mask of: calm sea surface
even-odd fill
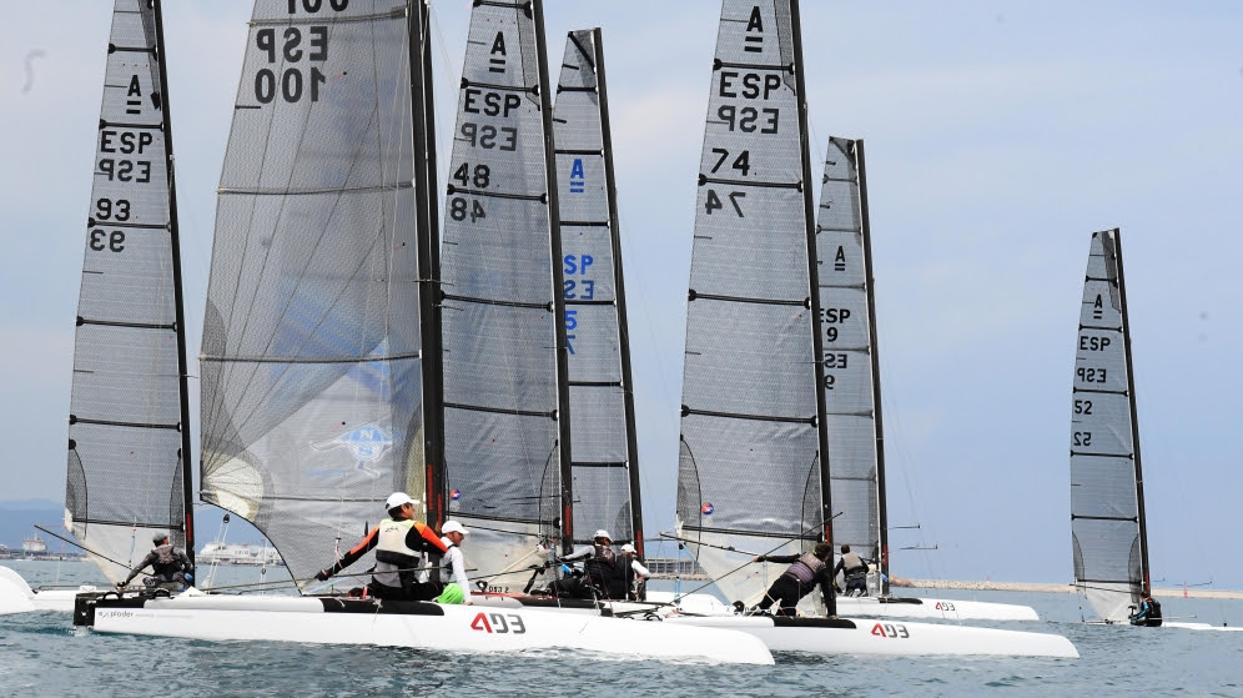
[[[493,696],[573,695],[604,696],[763,696],[976,695],[980,694],[1060,696],[1206,695],[1243,696],[1243,634],[1083,625],[1075,595],[944,591],[942,597],[1024,603],[1033,606],[1047,622],[995,624],[1000,627],[1061,633],[1072,640],[1083,657],[1078,660],[817,657],[778,655],[775,667],[720,666],[611,659],[565,652],[486,656],[381,648],[315,646],[292,643],[218,643],[96,634],[74,630],[65,614],[35,613],[0,617],[0,696],[157,696],[161,697],[414,695]],[[1202,622],[1243,625],[1243,603],[1164,597],[1165,615]],[[97,582],[93,567],[83,562],[5,562],[33,583]],[[258,568],[225,567],[219,570],[216,585],[258,581]]]

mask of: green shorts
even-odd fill
[[[433,600],[437,603],[446,604],[464,604],[466,600],[466,595],[461,586],[455,583],[450,583],[445,586],[444,591]]]

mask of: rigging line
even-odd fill
[[[61,541],[74,546],[86,552],[91,555],[129,570],[130,566],[96,551],[76,541],[56,533],[38,524],[33,524],[35,528]]]

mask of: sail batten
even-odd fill
[[[828,482],[821,456],[826,450],[816,316],[819,312],[809,176],[804,89],[801,80],[797,4],[791,0],[723,0],[700,169],[688,302],[678,489],[678,521],[684,537],[710,545],[692,546],[704,571],[717,578],[746,562],[745,554],[801,552],[828,535]],[[729,599],[753,600],[763,593],[769,575],[780,571],[757,565],[717,581]],[[737,554],[710,546],[734,547]]]
[[[193,547],[192,513],[188,505],[189,426],[174,179],[160,5],[136,0],[117,0],[114,5],[93,172],[93,181],[77,315],[70,410],[65,525],[87,549],[108,580],[121,581],[151,547],[151,529],[167,531],[176,546]]]
[[[571,471],[573,478],[575,543],[589,543],[595,530],[606,529],[617,543],[633,542],[641,555],[643,547],[636,443],[620,238],[601,30],[576,30],[568,33],[558,84],[554,116],[563,256],[565,321],[570,352],[568,359],[568,393],[571,406]]]
[[[568,466],[569,406],[560,393],[558,377],[564,369],[560,262],[550,98],[543,46],[542,3],[476,2],[471,11],[445,203],[442,293],[444,464],[449,516],[473,528],[471,546],[486,564],[483,574],[540,561],[541,550],[561,545],[564,532],[570,529],[568,483],[563,475]]]
[[[1072,546],[1075,580],[1102,620],[1126,621],[1129,607],[1138,603],[1140,594],[1149,589],[1139,448],[1119,230],[1093,233],[1089,254],[1079,324],[1072,397],[1072,429],[1070,449]]]
[[[410,35],[426,11],[423,1],[378,0],[344,3],[289,3],[282,0],[257,0],[249,28],[245,57],[221,179],[202,350],[203,421],[202,500],[229,509],[255,524],[274,544],[295,580],[305,580],[337,557],[384,514],[382,503],[389,493],[400,489],[423,501],[426,494],[422,303],[420,266],[431,230],[418,187],[426,112],[412,92],[421,38]]]

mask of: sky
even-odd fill
[[[1169,585],[1213,581],[1215,587],[1243,588],[1243,551],[1233,510],[1243,486],[1239,419],[1243,380],[1235,349],[1243,335],[1243,277],[1234,270],[1243,253],[1243,47],[1237,42],[1243,6],[1233,2],[862,2],[804,0],[802,9],[813,161],[820,161],[829,135],[864,138],[867,148],[890,513],[891,534],[892,568],[897,576],[1070,581],[1069,465],[1070,391],[1082,280],[1091,231],[1121,227],[1125,255],[1153,578]],[[73,331],[111,3],[101,0],[48,0],[9,6],[0,32],[0,244],[0,499],[62,499]],[[650,533],[672,528],[687,287],[697,172],[719,7],[713,0],[545,0],[550,62],[558,64],[566,30],[604,27],[630,317],[646,527]],[[167,0],[165,16],[191,354],[199,347],[218,182],[243,55],[250,2]],[[470,2],[435,0],[437,108],[441,153],[447,155]]]

